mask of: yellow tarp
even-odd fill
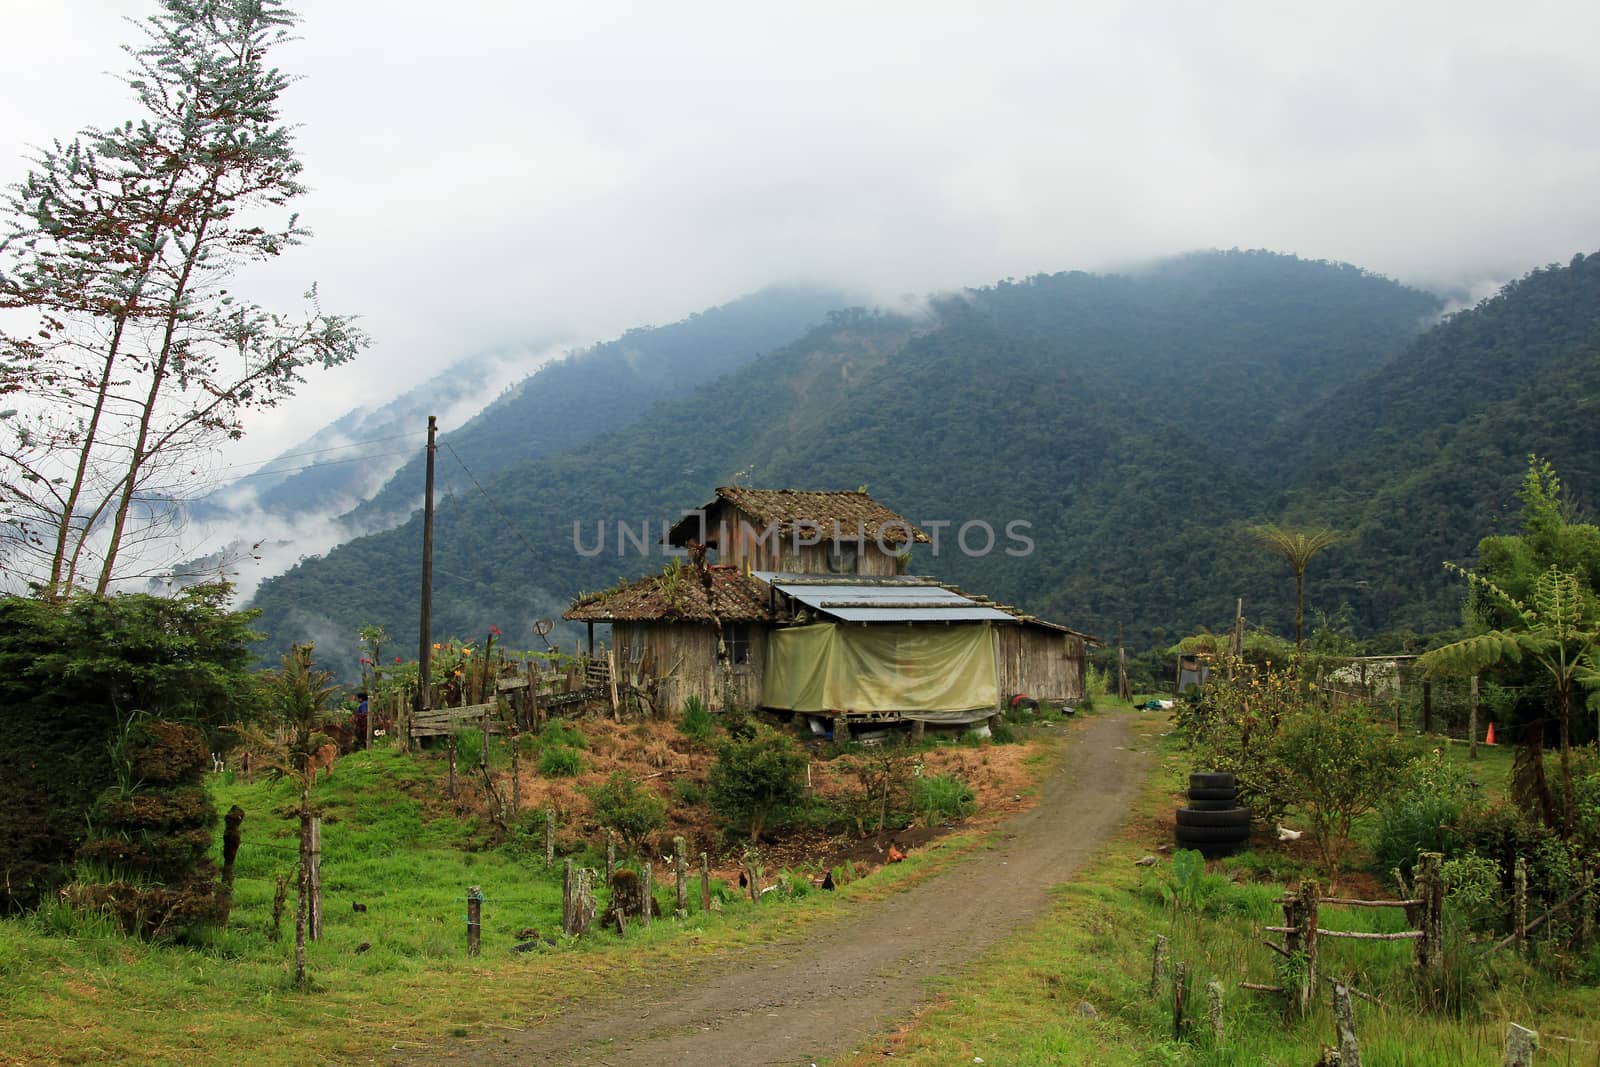
[[[994,708],[999,700],[993,635],[989,624],[860,626],[825,623],[772,631],[761,701],[767,707],[805,712],[950,712]]]

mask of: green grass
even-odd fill
[[[194,945],[150,945],[123,937],[102,919],[47,907],[29,917],[0,920],[0,1065],[26,1051],[27,1064],[134,1062],[145,1064],[229,1062],[242,1058],[268,1065],[372,1059],[395,1047],[415,1050],[492,1038],[506,1025],[520,1026],[584,997],[599,997],[646,974],[659,989],[664,966],[717,951],[741,951],[804,936],[805,928],[838,912],[851,900],[873,900],[928,876],[981,842],[971,835],[949,837],[835,893],[809,893],[753,904],[731,890],[721,913],[700,913],[697,887],[690,893],[690,918],[630,929],[626,942],[605,931],[574,942],[559,937],[560,864],[546,872],[541,855],[520,856],[510,849],[474,851],[480,839],[472,822],[442,812],[443,758],[412,757],[381,748],[342,759],[312,797],[323,813],[325,937],[306,948],[312,989],[298,992],[292,982],[294,889],[291,883],[280,941],[269,936],[276,875],[290,875],[296,857],[297,792],[291,783],[212,781],[220,811],[237,802],[247,813],[237,866],[234,909],[229,927]],[[481,957],[466,955],[466,891],[475,884],[484,892]],[[511,952],[517,930],[530,926],[561,943],[525,954]],[[674,892],[670,883],[657,886],[657,899],[670,916]]]
[[[1157,751],[1157,769],[1148,777],[1131,829],[1103,850],[1087,871],[1057,890],[1047,916],[958,973],[937,980],[938,999],[908,1027],[836,1062],[860,1067],[892,1057],[895,1063],[1091,1064],[1123,1065],[1301,1065],[1315,1061],[1321,1043],[1336,1044],[1325,985],[1309,1018],[1286,1021],[1276,996],[1240,990],[1238,982],[1279,983],[1277,956],[1261,945],[1260,926],[1283,922],[1278,900],[1284,885],[1250,881],[1268,862],[1248,855],[1209,865],[1221,888],[1205,896],[1199,913],[1169,904],[1170,862],[1163,853],[1157,867],[1138,867],[1133,861],[1155,850],[1150,817],[1169,813],[1191,767],[1188,755],[1162,736],[1166,716],[1141,715],[1139,744]],[[1356,1022],[1366,1063],[1412,1067],[1499,1066],[1507,1022],[1515,1021],[1546,1034],[1544,1063],[1595,1063],[1600,1046],[1600,991],[1592,986],[1561,988],[1511,956],[1496,957],[1482,977],[1478,1007],[1463,1019],[1413,1010],[1409,944],[1323,940],[1321,972],[1383,997],[1388,1009],[1356,1001]],[[1157,933],[1170,938],[1172,959],[1184,961],[1190,972],[1189,1012],[1201,1025],[1175,1039],[1169,988],[1150,996],[1151,947]],[[1395,911],[1328,907],[1321,913],[1325,928],[1397,931],[1405,920]],[[1213,977],[1224,985],[1224,1029],[1221,1041],[1213,1040],[1204,1023],[1204,986]],[[1510,754],[1494,752],[1480,759],[1483,781],[1500,788]],[[1078,1011],[1085,1002],[1094,1008],[1093,1018]]]

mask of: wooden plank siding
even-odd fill
[[[717,562],[757,570],[812,574],[841,573],[830,570],[829,561],[833,530],[828,526],[818,533],[801,535],[800,539],[823,538],[818,544],[798,544],[795,532],[771,534],[749,514],[724,502],[712,517],[715,523],[713,535],[719,540]],[[891,576],[897,573],[896,555],[884,552],[870,537],[863,546],[850,541],[857,548],[855,567],[843,572],[865,576]],[[856,531],[847,528],[843,533],[850,537]]]
[[[1024,625],[996,627],[996,655],[1002,701],[1020,693],[1039,699],[1070,703],[1081,699],[1085,691],[1087,660],[1085,643],[1080,637],[1044,627]]]
[[[717,654],[719,632],[714,626],[685,622],[617,622],[612,625],[612,637],[619,662],[639,662],[647,655],[649,676],[658,679],[657,704],[659,713],[674,718],[690,696],[698,696],[710,710],[723,708],[723,670]],[[767,626],[749,623],[750,651],[748,662],[733,666],[733,699],[744,707],[759,705],[767,645]]]

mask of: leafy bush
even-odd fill
[[[746,827],[750,841],[756,841],[772,815],[803,798],[806,757],[790,739],[768,729],[760,729],[749,739],[731,739],[719,745],[717,755],[708,773],[708,797],[714,810],[729,823]]]
[[[582,773],[585,765],[581,754],[575,749],[560,745],[545,747],[539,756],[539,773],[548,778],[560,778],[575,777]]]
[[[1420,853],[1425,851],[1439,852],[1448,858],[1457,855],[1464,846],[1459,827],[1463,816],[1476,799],[1470,776],[1460,765],[1444,759],[1438,750],[1410,761],[1403,775],[1400,790],[1378,809],[1380,818],[1373,851],[1380,870],[1386,873],[1397,868],[1409,876]]]
[[[633,776],[621,771],[610,774],[606,781],[582,790],[591,802],[595,819],[602,826],[615,831],[622,839],[629,855],[635,855],[644,838],[665,826],[666,803]]]
[[[671,788],[672,797],[674,804],[682,806],[698,806],[704,803],[706,799],[706,790],[701,784],[692,779],[679,777],[673,780]]]
[[[857,835],[866,835],[869,825],[879,832],[886,828],[897,829],[908,824],[912,808],[911,796],[912,768],[916,755],[904,744],[887,744],[869,748],[863,747],[835,763],[851,786],[836,798],[839,810],[854,823]]]
[[[683,735],[695,741],[704,742],[710,740],[714,727],[714,720],[701,699],[697,696],[690,696],[685,703],[679,725],[680,731]]]
[[[1388,731],[1372,722],[1363,708],[1351,706],[1340,709],[1298,711],[1282,723],[1271,754],[1289,776],[1282,799],[1299,807],[1309,823],[1309,831],[1327,870],[1330,882],[1336,881],[1355,820],[1380,805],[1394,791],[1398,774],[1407,754]]]
[[[914,778],[912,790],[914,807],[927,825],[966,817],[976,811],[976,797],[970,786],[959,778],[941,775]]]
[[[1448,904],[1473,924],[1487,920],[1498,920],[1508,914],[1501,883],[1503,874],[1498,863],[1487,857],[1469,853],[1444,862],[1442,870]]]
[[[562,720],[552,718],[547,721],[539,734],[539,743],[542,747],[555,746],[563,746],[576,749],[583,749],[589,747],[585,735],[575,727]]]
[[[730,737],[740,740],[747,740],[755,738],[761,726],[751,715],[747,708],[731,704],[722,710],[722,726]]]
[[[1086,682],[1084,694],[1078,705],[1079,709],[1085,711],[1093,711],[1097,702],[1105,698],[1109,691],[1109,680],[1107,672],[1091,665],[1087,667],[1085,678]]]
[[[82,593],[59,603],[14,596],[0,597],[0,704],[7,729],[0,756],[0,913],[30,907],[51,896],[52,889],[69,875],[72,858],[86,831],[88,808],[127,771],[112,754],[113,744],[128,724],[129,709],[140,709],[151,717],[201,724],[206,729],[252,717],[250,614],[226,611],[230,590],[212,585],[189,588],[170,598],[133,594],[101,598]]]

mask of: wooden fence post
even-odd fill
[[[1173,1025],[1173,1040],[1181,1040],[1184,1026],[1184,1013],[1187,990],[1187,970],[1185,962],[1179,961],[1174,965],[1172,995]]]
[[[1596,901],[1594,891],[1594,873],[1586,869],[1581,876],[1581,883],[1585,891],[1579,902],[1579,940],[1581,948],[1585,951],[1592,949],[1595,943],[1595,919]]]
[[[545,864],[547,869],[553,866],[555,838],[555,813],[553,809],[547,808],[545,812]]]
[[[609,884],[614,875],[616,866],[616,845],[614,832],[607,829],[606,845],[605,872],[607,884]]]
[[[1335,982],[1333,986],[1333,1011],[1338,1035],[1340,1067],[1360,1067],[1360,1053],[1354,1026],[1352,1006],[1348,988],[1344,984]]]
[[[1168,961],[1168,938],[1164,935],[1156,935],[1154,944],[1152,966],[1150,982],[1150,994],[1153,998],[1158,995],[1165,983]]]
[[[1514,1023],[1509,1023],[1505,1045],[1504,1067],[1532,1067],[1535,1052],[1538,1048],[1538,1033]]]
[[[576,884],[574,904],[574,933],[579,936],[587,932],[596,915],[596,906],[593,890],[593,875],[589,868],[580,868],[576,874]]]
[[[487,708],[483,713],[481,722],[482,742],[480,753],[480,768],[487,771],[489,756],[490,736],[490,722]]]
[[[1320,885],[1314,881],[1302,881],[1293,893],[1283,900],[1285,924],[1289,929],[1285,936],[1285,947],[1289,957],[1299,970],[1295,986],[1289,991],[1297,1011],[1303,1015],[1309,1010],[1314,994],[1317,966],[1318,899],[1320,895]]]
[[[687,860],[685,839],[681,836],[674,836],[674,861],[676,880],[676,918],[681,920],[687,917]]]
[[[563,876],[562,928],[565,935],[572,936],[574,932],[573,916],[574,912],[574,878],[573,861],[569,858],[564,861]]]
[[[703,913],[711,911],[711,900],[708,853],[703,851],[700,858],[701,864],[701,904]]]
[[[1211,1034],[1214,1043],[1218,1044],[1222,1042],[1224,1034],[1223,1009],[1223,987],[1220,980],[1214,978],[1207,982],[1206,988],[1208,1017]]]
[[[1420,927],[1422,935],[1416,942],[1416,959],[1419,966],[1428,971],[1436,971],[1442,968],[1443,915],[1444,887],[1442,872],[1442,854],[1435,852],[1422,852],[1413,882],[1415,896],[1422,901]]]
[[[654,906],[654,898],[653,867],[652,863],[647,861],[642,864],[642,877],[641,894],[643,906],[642,911],[642,925],[646,928],[650,928]]]
[[[323,925],[323,908],[322,885],[320,876],[321,844],[321,816],[312,815],[310,820],[309,920],[308,936],[310,940],[316,941],[322,939]]]
[[[1516,949],[1519,953],[1525,952],[1528,927],[1527,920],[1527,872],[1525,858],[1520,856],[1515,860],[1513,879],[1513,928],[1515,937]]]
[[[1432,733],[1432,685],[1431,680],[1424,680],[1423,686],[1422,733],[1427,734]]]
[[[467,904],[467,944],[469,957],[480,955],[481,914],[482,896],[481,888],[475,885],[468,887],[466,900]]]
[[[310,816],[308,805],[309,786],[302,784],[302,796],[299,859],[297,866],[297,892],[294,953],[295,985],[300,989],[306,986],[306,963],[305,948],[309,909],[308,904],[310,881]]]
[[[1479,676],[1475,673],[1470,679],[1469,706],[1469,759],[1474,760],[1478,759],[1478,734],[1480,697]]]
[[[510,729],[510,758],[512,782],[512,813],[514,818],[520,814],[520,783],[518,741],[517,727],[513,724]]]

